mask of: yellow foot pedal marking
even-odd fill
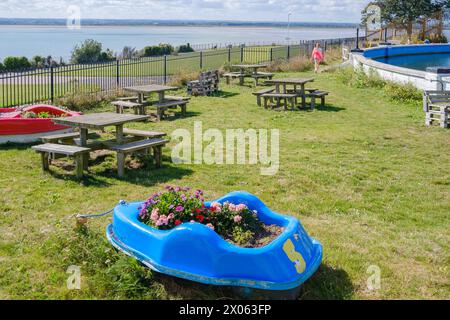
[[[296,251],[295,247],[291,239],[288,239],[283,246],[283,249],[290,261],[292,261],[295,265],[296,271],[297,269],[297,273],[301,274],[302,273],[306,270],[306,263],[303,257],[300,253]]]

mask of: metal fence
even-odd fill
[[[42,102],[53,102],[58,98],[70,93],[83,92],[109,92],[128,86],[153,83],[162,84],[168,83],[173,76],[179,73],[221,68],[224,64],[243,63],[260,63],[273,61],[279,59],[289,59],[300,55],[309,55],[315,43],[320,42],[325,50],[344,46],[354,47],[356,43],[356,38],[343,38],[314,41],[302,41],[297,44],[281,46],[267,45],[251,46],[247,45],[229,46],[225,48],[214,45],[208,49],[184,54],[111,61],[111,62],[77,65],[72,65],[15,71],[5,71],[0,73],[0,107],[10,107]]]

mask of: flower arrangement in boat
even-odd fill
[[[216,232],[225,239],[240,246],[253,247],[264,245],[282,232],[282,228],[275,226],[267,226],[257,218],[257,212],[250,209],[244,204],[235,204],[227,202],[221,204],[216,202],[207,207],[205,206],[204,193],[201,189],[191,192],[189,188],[167,186],[165,191],[156,193],[144,202],[140,208],[139,221],[159,230],[170,230],[184,223],[199,223],[203,224]]]

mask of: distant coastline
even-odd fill
[[[94,27],[109,26],[166,26],[195,26],[199,27],[203,26],[230,27],[268,27],[272,28],[277,27],[286,27],[288,22],[267,22],[257,21],[253,22],[241,21],[221,21],[199,20],[167,20],[127,19],[83,19],[80,23],[84,26],[96,26]],[[67,21],[66,19],[44,19],[22,18],[0,18],[0,25],[5,26],[65,26]],[[345,23],[323,22],[291,22],[290,26],[294,28],[303,27],[337,28],[355,28],[360,25],[357,23]]]

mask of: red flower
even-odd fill
[[[216,207],[211,207],[208,209],[212,212],[215,212],[216,211]]]
[[[196,209],[195,211],[198,215],[199,213],[200,215],[201,211],[200,209]]]
[[[175,223],[176,226],[178,226],[182,224],[182,221],[180,220],[176,220]]]
[[[201,223],[204,221],[205,217],[203,215],[199,215],[195,218]]]

